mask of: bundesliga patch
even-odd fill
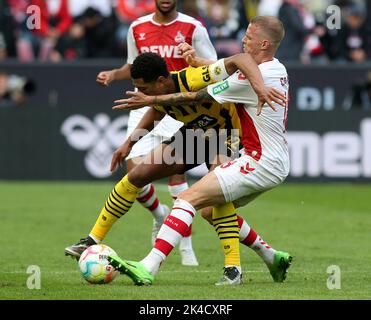
[[[213,90],[213,94],[215,95],[220,93],[224,91],[229,88],[229,84],[227,80],[225,81],[220,84],[216,86],[211,90]]]

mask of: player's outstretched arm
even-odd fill
[[[118,110],[132,110],[147,106],[159,105],[164,106],[174,106],[179,105],[184,103],[189,104],[196,104],[200,102],[212,101],[214,100],[208,93],[206,88],[205,88],[197,92],[185,92],[169,94],[165,95],[151,96],[146,95],[140,92],[136,92],[128,91],[125,93],[131,98],[117,100],[114,102],[119,104],[115,106],[111,109]]]
[[[261,112],[262,108],[265,103],[269,105],[275,111],[274,102],[284,107],[286,106],[286,98],[284,93],[277,90],[273,88],[265,87],[262,76],[258,67],[255,61],[250,54],[246,53],[242,53],[224,59],[225,68],[228,74],[231,74],[237,70],[239,70],[246,76],[257,95],[259,100],[258,104],[257,113],[258,116]]]
[[[129,64],[125,64],[120,68],[107,71],[102,71],[97,75],[96,82],[101,85],[106,86],[108,86],[111,82],[121,80],[129,80],[131,79],[130,70],[130,66]]]

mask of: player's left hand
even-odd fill
[[[264,104],[268,104],[270,108],[276,111],[276,109],[274,105],[276,103],[282,107],[286,107],[287,103],[287,100],[285,95],[286,94],[274,88],[270,87],[265,87],[261,92],[257,93],[258,97],[258,100],[257,115],[260,115]]]
[[[124,160],[129,154],[132,148],[132,147],[130,144],[130,140],[127,140],[126,142],[117,149],[115,151],[112,156],[110,170],[112,174],[116,169],[118,167],[122,168],[122,163]]]
[[[114,103],[117,104],[111,108],[114,110],[133,110],[141,108],[147,106],[153,105],[154,100],[155,96],[148,96],[143,93],[138,91],[136,92],[131,91],[126,91],[126,95],[132,98],[115,100]]]

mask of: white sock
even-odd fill
[[[241,243],[246,245],[250,248],[254,250],[262,259],[265,263],[269,265],[273,264],[274,260],[274,255],[276,251],[263,240],[247,223],[241,216],[238,216],[238,220],[240,229],[239,236]]]
[[[256,240],[254,242],[250,247],[251,248],[261,257],[266,264],[271,265],[273,264],[274,260],[274,255],[276,251],[276,250],[271,247],[265,242],[263,240],[260,236],[257,236]]]
[[[226,265],[225,268],[230,267],[236,267],[241,275],[242,272],[242,270],[241,266],[230,265]]]
[[[162,262],[166,259],[166,255],[165,255],[160,251],[154,248],[150,251],[150,252],[144,259],[140,261],[144,266],[151,274],[155,276],[157,273]]]
[[[177,198],[180,193],[188,189],[189,187],[187,182],[186,181],[175,185],[168,185],[168,189],[174,201]],[[192,243],[192,239],[191,235],[187,235],[180,240],[179,247],[180,250],[193,250]]]
[[[174,200],[178,197],[180,193],[188,189],[189,187],[187,182],[185,181],[178,184],[172,185],[168,184],[168,188],[169,192],[173,199]]]
[[[96,244],[98,244],[102,241],[98,239],[94,236],[95,235],[90,234],[89,233],[89,237],[94,240]]]
[[[179,244],[179,250],[193,250],[192,243],[192,236],[188,236],[190,237],[182,237]]]

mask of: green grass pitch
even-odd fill
[[[1,246],[0,281],[0,299],[89,299],[160,300],[175,299],[195,300],[214,299],[260,300],[283,299],[371,299],[370,271],[371,267],[371,185],[306,185],[286,183],[262,196],[239,211],[256,231],[270,244],[277,249],[289,251],[295,258],[289,271],[287,281],[282,284],[273,283],[266,267],[256,254],[248,248],[241,246],[241,253],[244,275],[244,284],[236,287],[215,287],[214,283],[222,274],[223,258],[217,237],[212,228],[197,214],[194,223],[193,243],[200,263],[199,267],[181,267],[179,252],[176,248],[162,267],[152,287],[135,287],[129,278],[120,275],[109,285],[90,285],[79,274],[76,261],[64,256],[64,248],[88,234],[114,183],[100,182],[18,182],[0,181],[0,242]],[[149,252],[152,217],[139,204],[135,204],[132,210],[115,225],[104,242],[118,252],[122,257],[137,260],[142,258]],[[327,268],[331,265],[338,265],[341,271],[341,289],[329,290],[326,285],[328,277]],[[38,265],[41,270],[41,289],[28,289],[26,283],[30,275],[26,272],[29,265]],[[164,185],[156,184],[160,200],[170,205],[171,201]]]

